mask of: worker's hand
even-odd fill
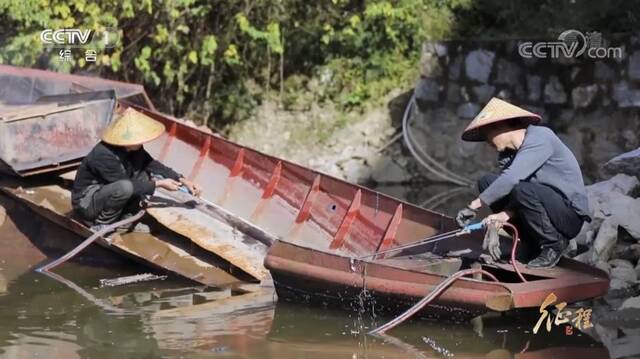
[[[459,227],[464,227],[470,224],[472,220],[476,217],[477,213],[477,210],[469,207],[467,207],[462,209],[458,212],[456,217],[456,221]]]
[[[177,191],[181,185],[178,181],[168,178],[163,178],[165,179],[160,179],[155,181],[156,188],[157,187],[162,188],[171,191]]]
[[[499,223],[494,221],[486,223],[486,230],[483,242],[482,248],[489,253],[494,261],[498,261],[502,255],[500,248],[498,229],[499,230],[497,223]]]
[[[495,222],[498,229],[500,229],[501,228],[503,223],[507,222],[511,217],[510,213],[507,212],[507,211],[503,211],[498,213],[492,214],[486,217],[483,221],[484,224],[487,225],[491,222]]]
[[[197,184],[183,177],[180,180],[181,183],[188,188],[189,192],[194,196],[199,197],[202,192],[202,191],[201,187]]]
[[[503,225],[506,222],[511,218],[512,214],[507,211],[503,211],[498,213],[492,214],[486,217],[483,221],[484,224],[487,229],[485,235],[483,243],[483,249],[489,252],[489,253],[494,260],[499,260],[502,254],[500,248],[498,231]]]

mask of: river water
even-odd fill
[[[543,330],[534,335],[531,330],[538,318],[537,313],[510,317],[492,316],[465,323],[416,319],[393,330],[386,337],[373,337],[366,334],[367,330],[386,321],[388,317],[370,317],[323,308],[311,308],[295,303],[278,303],[271,287],[248,293],[213,290],[173,276],[166,279],[114,287],[100,287],[100,280],[143,273],[149,270],[114,257],[110,252],[96,248],[90,249],[75,262],[65,264],[55,270],[57,276],[53,278],[35,271],[38,265],[60,255],[75,242],[58,228],[31,217],[25,211],[22,223],[14,224],[7,216],[0,223],[0,356],[10,358],[150,358],[165,357],[202,358],[209,357],[232,358],[473,358],[591,358],[607,357],[606,349],[586,335],[576,332],[567,336],[564,328],[553,327],[551,334]]]

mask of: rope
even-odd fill
[[[415,159],[425,168],[443,179],[458,185],[466,187],[472,187],[472,182],[465,178],[454,173],[439,163],[426,153],[426,152],[422,147],[414,145],[415,140],[411,134],[409,113],[415,104],[415,94],[413,94],[404,112],[403,116],[402,125],[404,141],[407,147]],[[417,148],[420,153],[415,149]]]
[[[145,210],[140,210],[137,214],[109,225],[96,232],[85,240],[79,245],[60,258],[35,270],[39,272],[47,272],[72,258],[93,242],[98,239],[122,226],[130,224],[140,219],[145,214]]]

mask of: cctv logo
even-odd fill
[[[47,45],[64,45],[68,46],[79,45],[84,45],[88,43],[90,39],[91,35],[91,30],[87,30],[83,31],[78,29],[66,29],[58,30],[46,29],[41,32],[40,37],[43,43]]]
[[[114,47],[118,38],[118,34],[117,30],[107,28],[99,33],[91,30],[69,29],[58,29],[60,30],[46,29],[40,33],[40,38],[42,42],[46,47],[59,48],[66,48],[83,47],[91,43],[99,47],[108,48]]]

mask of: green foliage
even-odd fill
[[[588,28],[606,32],[606,23],[616,23],[617,31],[638,23],[629,8],[638,7],[639,0],[614,0],[615,6],[607,6],[607,2],[585,1],[589,6],[577,6],[570,0],[540,0],[510,3],[494,0],[322,0],[315,2],[297,0],[211,1],[181,0],[0,0],[0,33],[7,34],[0,42],[0,63],[55,69],[59,71],[92,71],[101,76],[144,84],[161,109],[179,116],[189,114],[219,128],[233,121],[249,117],[253,108],[268,95],[276,94],[285,106],[300,108],[313,101],[332,101],[344,109],[357,108],[380,99],[393,88],[410,86],[415,79],[421,43],[425,40],[453,37],[459,34],[484,35],[494,30],[506,37],[509,31],[540,31],[540,23],[548,29],[579,27],[581,20],[601,27]],[[118,29],[121,41],[112,49],[93,48],[98,52],[97,63],[86,62],[81,49],[75,49],[72,61],[59,62],[58,49],[45,49],[38,36],[43,29],[77,28],[100,30],[108,27]]]
[[[298,0],[221,1],[199,2],[192,0],[99,1],[77,0],[8,0],[0,3],[1,30],[15,29],[14,34],[0,43],[0,61],[23,66],[36,65],[62,71],[97,70],[101,76],[143,83],[162,109],[180,116],[190,111],[217,126],[249,116],[253,107],[261,101],[270,89],[279,89],[289,76],[305,79],[285,88],[284,98],[305,91],[312,91],[305,101],[335,101],[344,108],[360,106],[371,99],[381,97],[393,87],[409,85],[419,53],[419,43],[431,36],[445,36],[448,32],[451,9],[465,5],[463,0],[347,1],[343,0],[323,1],[313,4]],[[58,29],[70,27],[95,30],[111,27],[120,29],[121,42],[113,49],[96,49],[99,55],[96,63],[89,63],[84,60],[82,51],[74,50],[73,61],[63,62],[58,60],[58,49],[44,49],[39,39],[39,32],[46,28]],[[311,90],[304,88],[309,79],[320,71],[332,74]]]

